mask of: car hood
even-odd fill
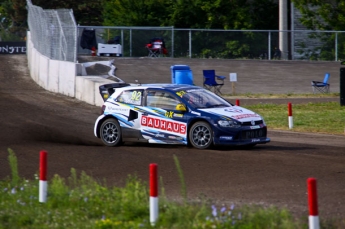
[[[200,109],[198,110],[211,114],[221,116],[229,117],[233,119],[237,120],[241,122],[245,122],[254,120],[255,121],[260,120],[263,118],[261,116],[254,112],[245,108],[238,106],[232,106],[230,107],[212,108]]]

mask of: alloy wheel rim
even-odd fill
[[[197,126],[193,131],[193,141],[196,145],[200,146],[204,146],[208,144],[209,143],[211,139],[211,135],[210,131],[207,127],[203,126]]]
[[[110,143],[114,143],[117,139],[119,134],[116,125],[112,124],[113,123],[109,123],[105,125],[103,129],[103,138],[106,142]]]

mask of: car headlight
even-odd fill
[[[232,120],[219,120],[218,123],[219,126],[224,127],[229,127],[236,128],[241,127],[240,123],[236,121]]]
[[[265,126],[267,126],[266,123],[262,117],[261,116],[262,120],[262,124]]]

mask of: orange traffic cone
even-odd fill
[[[96,48],[93,46],[91,49],[91,54],[92,56],[96,56]]]

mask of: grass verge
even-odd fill
[[[275,98],[279,98],[283,99],[284,98],[338,98],[340,97],[340,93],[315,94],[305,93],[307,94],[296,94],[292,93],[280,94],[259,94],[261,93],[255,94],[250,93],[246,93],[244,94],[237,94],[236,96],[229,94],[225,94],[224,97],[229,98],[234,98],[232,97],[239,98],[264,98],[268,99]]]
[[[345,130],[345,106],[339,106],[339,103],[335,102],[325,102],[323,103],[292,104],[293,127],[292,131],[305,132],[323,133],[332,134],[343,135]],[[265,121],[269,128],[275,129],[288,130],[288,117],[287,104],[258,104],[254,105],[249,105],[245,107],[252,110],[264,117]]]
[[[195,203],[186,201],[182,203],[170,202],[164,197],[159,199],[159,218],[155,225],[151,225],[149,221],[149,198],[147,184],[134,176],[129,176],[124,187],[108,187],[82,172],[78,175],[75,169],[71,169],[71,175],[66,179],[56,175],[49,181],[48,190],[48,199],[46,203],[38,203],[38,177],[36,173],[33,180],[26,180],[19,177],[14,152],[9,149],[10,154],[9,159],[13,177],[0,181],[0,228],[25,228],[29,229],[46,228],[82,228],[111,229],[115,228],[128,229],[151,228],[187,228],[211,229],[216,228],[247,229],[272,228],[291,229],[308,228],[307,217],[299,219],[292,217],[288,210],[271,207],[265,209],[259,206],[247,206],[237,207],[233,204],[229,206],[215,206],[205,200],[200,203]],[[327,222],[321,221],[321,228],[342,228],[334,222]],[[178,164],[178,158],[174,157],[175,163]],[[182,172],[178,171],[181,176]]]

